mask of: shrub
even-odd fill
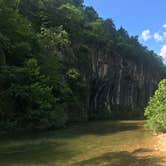
[[[159,83],[159,84],[158,88],[153,97],[151,97],[151,98],[148,105],[145,110],[145,117],[147,118],[147,122],[146,127],[155,132],[166,132],[166,78]]]

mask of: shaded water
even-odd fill
[[[53,132],[51,132],[39,135],[33,135],[33,138],[29,137],[19,138],[14,140],[10,139],[0,141],[0,166],[162,166],[166,165],[164,162],[165,155],[155,150],[154,146],[156,143],[156,137],[151,135],[149,132],[145,131],[143,126],[144,122],[142,121],[119,121],[115,122],[109,121],[100,121],[98,122],[90,122],[86,124],[75,125],[69,128]]]

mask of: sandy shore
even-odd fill
[[[158,146],[157,144],[156,149],[162,152],[166,152],[166,134],[160,134],[157,136],[158,142]]]

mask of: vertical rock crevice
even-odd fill
[[[140,113],[143,117],[143,111],[150,97],[153,93],[156,88],[158,83],[161,79],[160,75],[157,72],[153,73],[147,68],[142,64],[138,64],[131,60],[123,58],[120,56],[112,56],[108,58],[104,58],[98,57],[95,62],[98,65],[95,69],[94,73],[97,73],[94,78],[92,87],[93,87],[91,95],[91,110],[97,113],[100,112],[104,109],[110,111],[110,109],[113,113],[117,111],[128,111]]]

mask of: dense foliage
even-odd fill
[[[17,128],[40,129],[54,128],[63,126],[68,122],[85,120],[96,117],[89,106],[91,93],[93,89],[93,83],[96,66],[92,62],[94,59],[94,52],[103,52],[108,55],[119,55],[133,60],[139,64],[145,64],[148,68],[152,67],[162,73],[164,69],[162,61],[154,52],[149,51],[139,43],[137,37],[130,37],[123,27],[117,30],[111,19],[104,20],[100,18],[93,8],[84,6],[82,0],[0,0],[0,125],[1,129]],[[102,112],[98,114],[102,117]]]
[[[166,132],[166,79],[165,79],[161,81],[158,88],[155,93],[153,97],[150,99],[149,104],[145,110],[145,115],[147,118],[147,127],[151,130],[155,132],[159,131]]]

